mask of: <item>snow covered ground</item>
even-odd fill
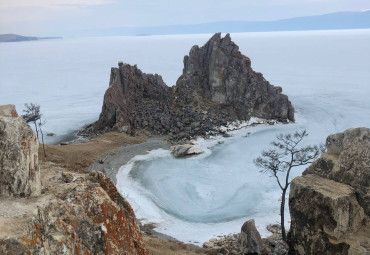
[[[365,126],[370,127],[370,30],[347,30],[343,31],[320,31],[249,33],[231,34],[232,39],[240,46],[241,52],[251,58],[254,70],[261,72],[274,85],[281,86],[296,108],[296,123],[288,125],[260,126],[234,131],[232,138],[199,142],[208,150],[203,154],[192,158],[174,159],[168,151],[159,150],[133,160],[122,168],[118,175],[118,186],[122,193],[126,194],[138,217],[159,223],[158,230],[186,242],[203,242],[217,235],[238,232],[245,219],[254,218],[260,230],[265,234],[264,225],[279,221],[279,201],[280,192],[274,180],[258,172],[253,163],[253,159],[269,146],[269,142],[280,132],[290,132],[300,129],[307,129],[310,134],[305,142],[313,144],[324,142],[327,135],[353,127]],[[80,38],[0,44],[0,104],[14,103],[20,113],[24,103],[31,102],[39,103],[47,122],[46,131],[57,133],[56,137],[48,138],[48,142],[54,142],[86,123],[96,120],[100,112],[104,93],[108,85],[110,70],[120,60],[138,66],[144,72],[161,74],[168,85],[174,85],[183,68],[182,58],[194,44],[203,45],[211,35],[179,35],[172,36]],[[298,175],[305,169],[297,169],[293,175]]]

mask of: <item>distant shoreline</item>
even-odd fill
[[[13,42],[30,41],[42,40],[57,39],[61,39],[64,37],[42,37],[24,36],[16,34],[0,34],[0,42]]]

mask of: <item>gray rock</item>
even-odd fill
[[[174,156],[177,157],[183,157],[200,154],[204,152],[203,148],[199,145],[189,144],[184,144],[180,145],[177,145],[170,148],[171,149]]]
[[[34,133],[23,118],[19,117],[13,105],[9,105],[7,106],[1,106],[0,111],[3,116],[0,116],[0,196],[36,196],[40,195],[41,191],[40,173],[38,163],[38,151],[39,143]]]
[[[241,229],[240,240],[240,248],[241,254],[262,254],[263,250],[263,245],[261,237],[257,229],[256,229],[254,220],[252,219],[253,220],[246,221],[243,225]]]

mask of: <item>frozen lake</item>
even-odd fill
[[[120,191],[126,194],[138,217],[159,223],[159,230],[186,242],[203,242],[217,235],[240,231],[240,227],[246,219],[255,218],[259,229],[265,233],[264,225],[279,221],[279,200],[280,192],[276,183],[266,175],[260,174],[252,162],[279,132],[288,132],[306,128],[310,134],[305,142],[312,143],[324,142],[328,134],[339,132],[351,127],[370,126],[370,30],[348,30],[344,31],[321,31],[250,33],[230,34],[234,42],[238,44],[242,53],[251,58],[253,70],[264,73],[265,78],[275,85],[281,86],[292,102],[296,110],[296,123],[289,125],[260,126],[235,132],[233,137],[218,145],[216,141],[201,141],[209,150],[200,156],[186,159],[175,159],[166,151],[155,151],[123,167],[117,177]],[[56,137],[48,138],[48,142],[54,142],[86,123],[96,120],[100,112],[104,93],[108,85],[111,66],[115,66],[119,60],[138,66],[144,72],[161,74],[168,85],[173,85],[183,69],[183,58],[194,44],[203,45],[212,35],[179,35],[173,36],[82,38],[11,43],[0,43],[0,104],[15,104],[20,114],[24,103],[33,102],[39,103],[47,123],[44,131],[57,133]],[[303,169],[297,169],[293,175],[299,175]]]

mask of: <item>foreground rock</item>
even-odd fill
[[[6,105],[4,106],[0,106],[0,197],[13,196],[19,196],[23,197],[28,196],[38,196],[41,192],[40,173],[38,163],[38,150],[39,144],[35,135],[24,119],[18,116],[14,105]]]
[[[332,135],[326,139],[327,153],[324,154],[305,171],[302,176],[294,179],[291,184],[289,203],[291,218],[291,227],[289,235],[290,254],[370,254],[370,229],[369,225],[370,185],[370,129],[366,128],[347,129],[345,132]]]
[[[53,165],[44,165],[42,170],[44,187],[43,194],[34,199],[0,200],[0,254],[149,254],[143,242],[132,208],[124,198],[119,194],[111,180],[102,173],[79,174],[67,172]]]
[[[263,246],[261,237],[257,229],[256,229],[254,220],[249,220],[244,223],[241,229],[240,238],[240,246],[241,254],[262,254],[263,250]]]
[[[261,238],[259,233],[256,228],[253,220],[249,220],[244,223],[242,227],[241,232],[237,234],[231,234],[223,236],[218,239],[214,238],[203,244],[203,246],[206,250],[212,254],[245,255],[249,254],[258,255],[284,255],[288,254],[288,247],[286,243],[282,240],[281,231],[281,225],[268,225],[266,230],[271,231],[272,235],[266,238]]]
[[[184,69],[175,86],[170,88],[163,81],[161,76],[144,73],[135,66],[119,63],[119,68],[112,68],[109,86],[105,94],[102,110],[98,121],[86,127],[83,133],[89,135],[110,130],[116,130],[134,135],[137,130],[146,130],[153,134],[166,134],[173,135],[178,139],[193,137],[197,135],[205,135],[212,131],[218,126],[225,125],[229,122],[237,120],[249,120],[251,116],[274,119],[282,121],[294,120],[294,109],[286,96],[281,93],[283,89],[271,85],[263,78],[262,74],[252,71],[250,59],[240,53],[238,46],[231,39],[228,33],[223,39],[219,33],[213,36],[203,47],[194,46],[184,60]]]

